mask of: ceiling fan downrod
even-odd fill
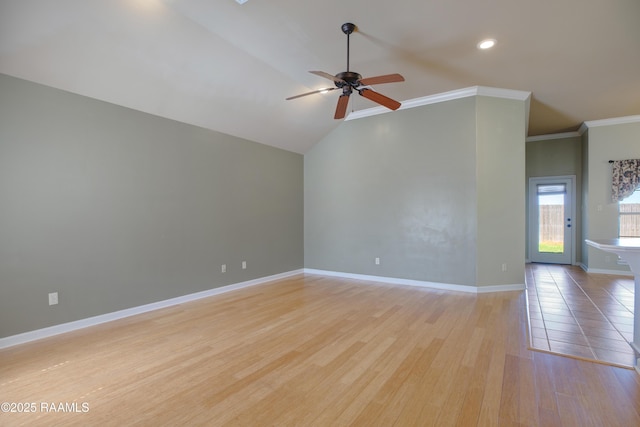
[[[344,23],[341,28],[342,28],[343,34],[344,32],[347,36],[347,64],[346,71],[349,72],[350,70],[349,64],[350,52],[350,34],[354,31],[356,27],[355,24],[351,23]]]

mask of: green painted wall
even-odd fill
[[[634,122],[615,124],[610,124],[606,121],[587,122],[588,128],[587,148],[588,152],[587,163],[588,198],[586,208],[588,222],[584,239],[605,239],[618,237],[618,204],[612,201],[611,194],[612,167],[607,161],[640,158],[640,118]],[[617,264],[617,257],[600,250],[585,245],[582,249],[588,251],[587,264],[588,269],[630,271],[627,266]]]
[[[6,76],[0,76],[0,284],[0,338],[11,335],[292,270],[303,268],[303,156]],[[60,304],[48,307],[48,292],[59,292]],[[222,275],[220,265],[227,264],[228,272]],[[246,260],[248,268],[242,271],[241,262]]]
[[[582,217],[583,193],[582,189],[583,181],[582,171],[583,167],[582,138],[577,136],[526,142],[526,179],[533,177],[570,176],[576,176],[576,204],[575,208],[576,216],[573,220],[576,233],[575,243],[576,263],[582,263]],[[527,224],[528,228],[528,194],[527,195]],[[528,232],[526,248],[528,248]],[[526,189],[528,193],[528,184]]]
[[[344,122],[304,156],[6,76],[0,75],[0,248],[0,338],[50,326],[305,267],[325,270],[473,286],[521,284],[524,279],[524,134],[526,114],[524,102],[486,96],[470,97]],[[47,293],[59,292],[60,304],[48,307]],[[241,270],[241,261],[248,261],[248,270]],[[220,264],[227,264],[227,273],[221,273]]]
[[[477,200],[477,221],[478,239],[476,247],[477,255],[477,286],[516,284],[524,284],[525,246],[525,157],[526,115],[524,102],[514,100],[479,96],[477,100],[476,172]],[[503,271],[504,263],[507,268]]]
[[[305,267],[315,269],[471,286],[522,284],[524,280],[524,163],[525,102],[487,97],[469,97],[346,122],[314,147],[305,157]],[[502,263],[508,264],[507,272],[502,271]],[[373,263],[380,256],[380,266]]]
[[[468,285],[475,284],[475,251],[476,239],[475,216],[475,98],[459,100],[400,111],[346,122],[314,147],[305,157],[305,268]],[[380,266],[374,263],[375,257],[380,257]]]

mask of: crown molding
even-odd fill
[[[584,121],[580,126],[578,130],[579,135],[581,136],[585,133],[586,133],[588,129],[586,124]]]
[[[579,137],[583,134],[578,131],[574,131],[570,132],[567,132],[551,134],[540,135],[532,136],[526,138],[526,142],[532,142],[548,140],[564,139],[566,138]]]
[[[480,86],[472,86],[474,87],[465,88],[437,94],[407,100],[403,101],[399,110],[408,109],[433,104],[459,99],[475,96],[482,96],[524,101],[529,102],[531,92],[513,90]],[[347,121],[391,112],[391,110],[381,106],[356,111],[349,114],[344,120]]]
[[[636,115],[632,116],[628,116],[615,118],[587,121],[582,124],[587,128],[606,126],[625,124],[632,123],[640,123],[640,115]]]
[[[480,86],[476,86],[478,96],[484,96],[515,100],[524,101],[528,101],[531,96],[531,91],[523,91],[490,87]]]
[[[640,115],[635,115],[631,116],[627,116],[615,118],[587,121],[582,123],[577,131],[553,134],[533,136],[527,138],[526,141],[531,142],[545,140],[559,139],[573,137],[578,137],[583,135],[587,132],[589,128],[624,124],[633,123],[640,123]]]

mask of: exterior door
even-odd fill
[[[529,258],[531,262],[566,264],[572,264],[574,260],[574,232],[575,178],[571,176],[559,177],[530,178],[529,183]]]

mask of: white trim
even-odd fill
[[[605,126],[624,124],[633,123],[640,123],[640,115],[636,115],[632,116],[629,116],[613,118],[589,121],[585,121],[584,124],[587,128]]]
[[[496,97],[497,98],[509,99],[522,101],[526,101],[530,99],[531,93],[530,91],[524,91],[507,89],[491,87],[481,86],[476,86],[478,96]]]
[[[579,135],[582,136],[586,131],[587,133],[588,128],[585,122],[583,122],[580,126],[578,130]]]
[[[629,271],[618,270],[600,269],[596,269],[588,268],[586,265],[582,264],[580,265],[587,273],[602,274],[617,275],[630,276],[634,276],[633,272]]]
[[[555,263],[564,261],[572,265],[576,265],[577,239],[577,232],[575,227],[577,190],[576,189],[576,175],[563,175],[560,176],[529,177],[528,184],[528,192],[529,210],[527,231],[528,241],[528,254],[531,262]],[[537,195],[534,187],[539,183],[555,183],[559,181],[566,181],[569,187],[570,193],[570,205],[571,211],[569,214],[573,222],[573,227],[569,229],[571,248],[571,254],[564,260],[560,258],[561,255],[544,255],[539,253],[536,247],[538,238],[537,231],[538,212],[537,209]]]
[[[509,291],[520,291],[525,289],[525,284],[483,286],[479,287],[464,285],[460,285],[396,278],[338,272],[305,268],[220,287],[135,307],[52,326],[7,337],[0,339],[0,349],[6,348],[45,338],[144,313],[224,293],[281,279],[300,274],[312,274],[361,280],[401,285],[413,286],[444,290],[479,294],[486,293]]]
[[[448,101],[474,96],[482,96],[493,97],[523,101],[529,101],[531,92],[513,90],[480,86],[474,86],[466,88],[407,100],[403,101],[399,110],[407,109]],[[391,112],[392,111],[382,106],[378,106],[372,108],[356,111],[349,114],[344,120],[347,121]]]
[[[510,291],[520,291],[526,289],[524,284],[482,286],[477,287],[475,286],[450,284],[435,282],[378,276],[331,271],[305,268],[303,273],[308,274],[319,275],[369,281],[382,283],[412,286],[429,288],[449,291],[453,291],[479,294],[484,293]]]
[[[634,368],[639,375],[640,373],[640,358],[637,356],[640,356],[640,346],[634,342],[632,341],[628,343],[634,351],[634,357],[636,361]]]
[[[498,285],[482,286],[476,287],[476,294],[491,293],[498,292],[517,291],[521,291],[526,289],[526,284],[509,284],[507,285]]]
[[[526,142],[532,142],[548,140],[564,139],[567,138],[579,137],[582,135],[577,131],[572,132],[567,132],[551,134],[531,136],[526,138]]]
[[[567,132],[570,134],[574,133],[578,136],[582,136],[590,127],[594,127],[615,125],[640,122],[640,115],[634,115],[632,116],[627,116],[615,118],[587,121],[582,122],[579,128],[576,132]],[[538,137],[534,136],[527,138],[527,142],[542,139],[533,139]],[[558,135],[564,135],[562,134],[552,134],[549,136]],[[544,137],[547,135],[542,135],[540,137]],[[573,136],[572,134],[567,137]],[[548,138],[551,139],[557,139],[555,138]],[[564,136],[560,136],[561,139]]]
[[[303,269],[291,271],[216,288],[190,294],[131,308],[61,324],[15,335],[3,338],[0,338],[0,349],[9,347],[92,326],[144,313],[151,311],[176,305],[224,293],[281,279],[303,273]]]

